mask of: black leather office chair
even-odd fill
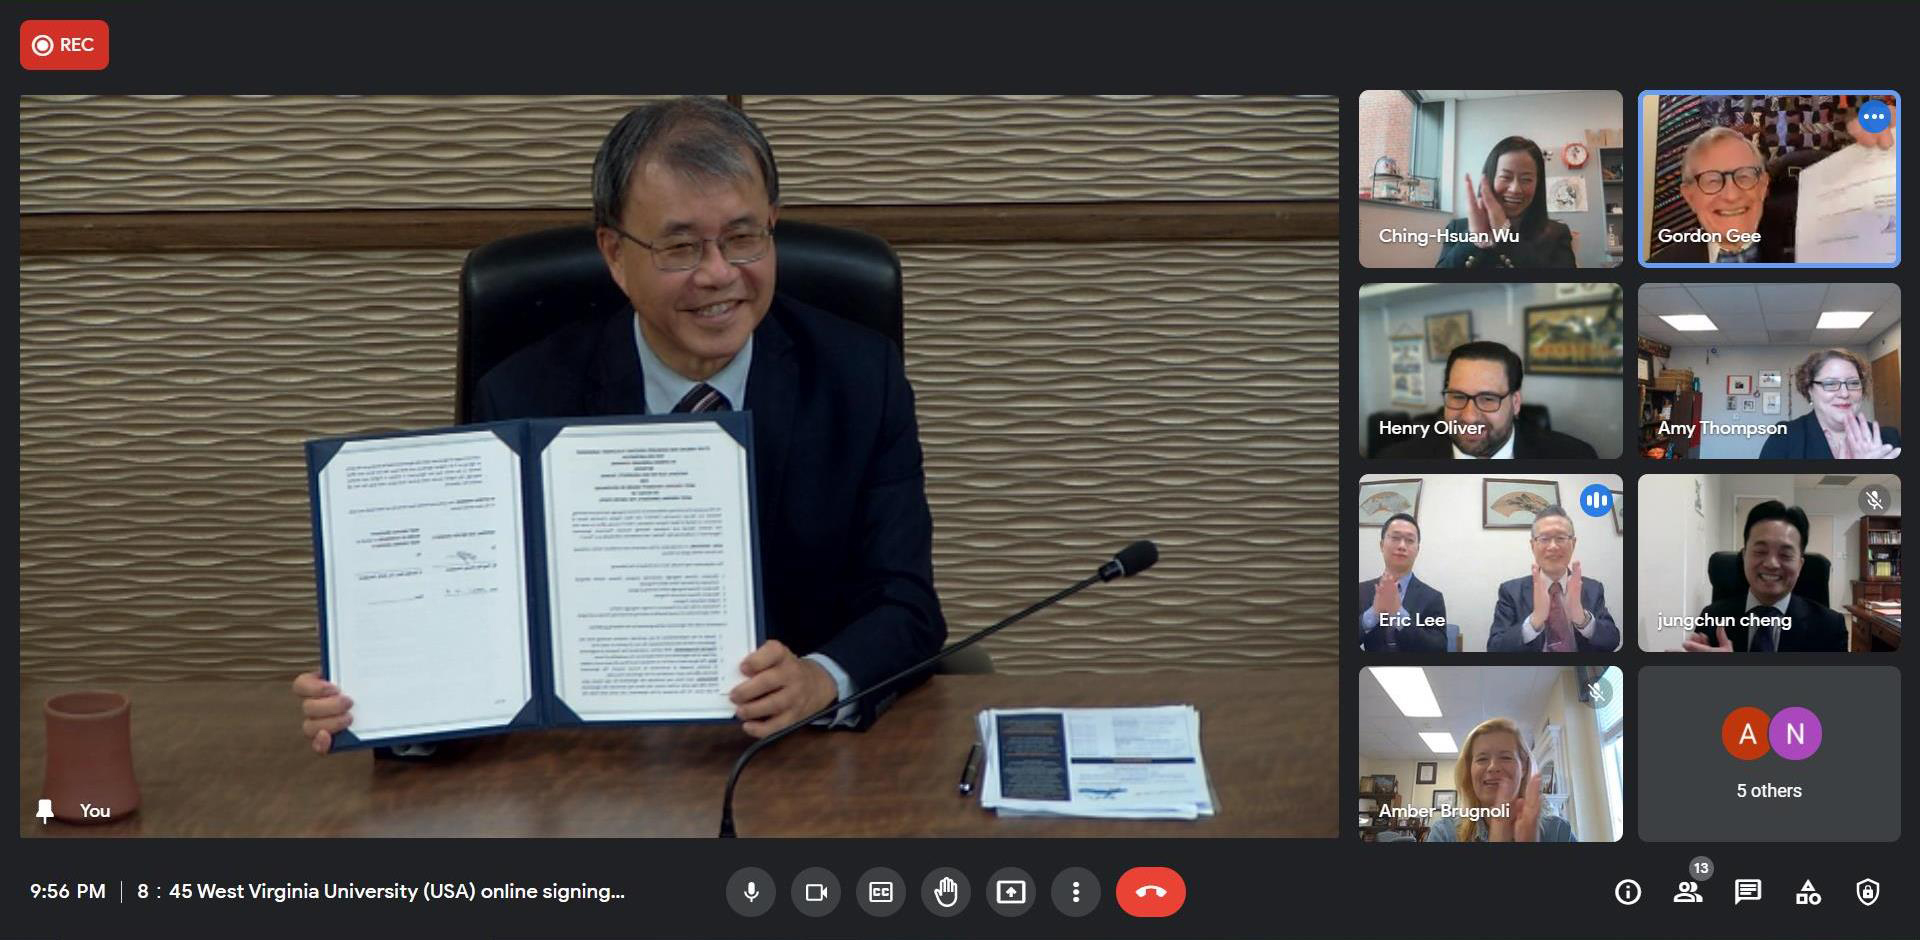
[[[1721,551],[1710,555],[1708,570],[1713,603],[1728,598],[1744,598],[1749,588],[1739,552]],[[1801,570],[1792,593],[1828,607],[1831,562],[1824,555],[1809,554],[1804,557]]]
[[[581,225],[503,238],[469,252],[461,274],[456,379],[455,421],[464,424],[471,419],[473,390],[484,374],[509,356],[573,322],[629,307],[629,302],[612,279],[596,245],[593,226]],[[891,338],[899,349],[904,343],[902,275],[898,257],[884,240],[867,233],[789,220],[776,225],[776,292],[833,312]],[[977,644],[942,662],[938,671],[951,674],[993,673],[991,655]]]
[[[456,380],[455,421],[462,424],[470,421],[472,393],[480,378],[505,358],[573,322],[627,307],[629,302],[612,279],[596,246],[593,226],[583,225],[541,231],[498,240],[469,252],[461,274]],[[897,256],[885,241],[867,233],[802,222],[781,222],[775,227],[777,292],[841,315],[892,338],[898,348],[904,345],[901,267]]]

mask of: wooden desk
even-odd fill
[[[1851,617],[1850,628],[1850,649],[1857,652],[1889,650],[1896,650],[1900,647],[1901,625],[1862,604],[1848,604],[1845,608]]]
[[[867,733],[805,731],[762,753],[748,769],[737,792],[736,822],[742,836],[1226,836],[1335,837],[1338,814],[1338,692],[1335,666],[1106,676],[938,676],[906,694]],[[732,724],[522,733],[469,741],[463,754],[425,762],[375,760],[368,750],[318,757],[299,734],[297,705],[287,682],[206,681],[177,683],[104,683],[131,696],[135,770],[143,796],[136,815],[104,825],[43,824],[32,816],[44,774],[44,700],[68,685],[24,683],[21,699],[22,836],[715,836],[725,776],[748,739]],[[1191,702],[1201,713],[1202,750],[1216,794],[1216,816],[1196,821],[1001,819],[955,791],[979,710],[986,707],[1151,705]]]

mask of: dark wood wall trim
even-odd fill
[[[221,250],[327,250],[468,249],[508,235],[591,221],[585,209],[258,211],[21,215],[21,254],[140,253]],[[928,244],[1224,240],[1289,241],[1338,237],[1338,200],[1257,202],[1114,202],[1071,204],[789,206],[782,217],[869,231],[897,245]]]

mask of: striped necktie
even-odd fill
[[[732,411],[731,404],[723,393],[705,383],[699,383],[690,390],[672,410],[676,413],[700,413],[712,411]]]
[[[1564,588],[1560,583],[1556,582],[1549,585],[1549,610],[1545,625],[1546,641],[1543,646],[1543,652],[1576,652],[1576,645],[1568,616],[1564,604]]]

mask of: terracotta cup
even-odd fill
[[[130,816],[139,807],[140,795],[132,768],[129,699],[123,694],[109,691],[87,690],[63,693],[49,698],[44,705],[46,728],[46,768],[42,797],[51,799],[55,818],[72,823],[105,823]]]

